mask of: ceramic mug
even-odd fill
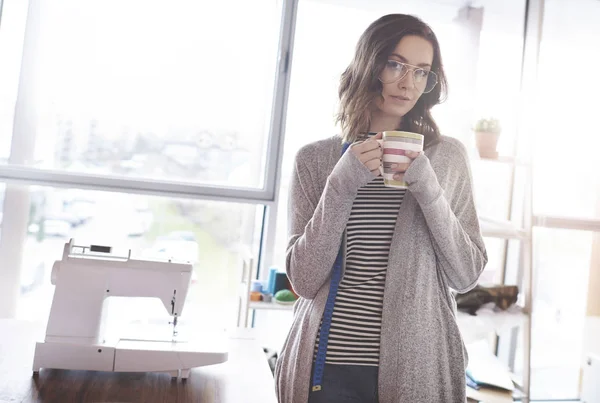
[[[419,152],[423,150],[424,136],[420,134],[404,131],[384,131],[382,139],[377,141],[381,144],[383,150],[382,165],[380,169],[386,187],[405,189],[407,188],[407,184],[403,179],[397,180],[394,179],[395,170],[390,167],[394,164],[403,163],[410,163],[411,159],[406,156],[406,151],[415,151]]]

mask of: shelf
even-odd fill
[[[477,312],[477,315],[473,316],[461,311],[457,311],[457,322],[463,336],[465,343],[471,343],[486,338],[492,333],[501,333],[514,327],[521,326],[527,320],[527,316],[520,307],[514,305],[503,311],[494,309],[493,303],[482,306]],[[261,302],[253,301],[249,303],[249,309],[260,310],[270,310],[291,311],[294,305],[284,305],[273,302]]]
[[[261,310],[292,310],[294,305],[293,304],[287,305],[281,304],[274,302],[252,301],[249,302],[249,307],[250,309]]]
[[[527,231],[514,225],[511,222],[492,219],[487,217],[479,217],[482,235],[485,237],[490,237],[508,239],[526,239],[528,236]]]
[[[516,305],[509,307],[506,311],[498,310],[493,303],[489,303],[480,308],[475,316],[469,314],[461,311],[457,311],[457,322],[464,340],[466,344],[472,343],[488,337],[493,333],[499,334],[516,327],[524,325],[529,317],[523,312],[523,308]]]

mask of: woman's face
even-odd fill
[[[382,93],[383,99],[379,98],[376,105],[380,113],[389,117],[401,117],[407,114],[414,106],[425,89],[427,81],[426,74],[431,68],[434,52],[433,47],[429,41],[418,36],[404,36],[398,43],[393,51],[388,57],[388,61],[380,77],[383,86]]]

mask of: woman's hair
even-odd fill
[[[371,24],[362,35],[357,44],[354,58],[341,77],[339,89],[340,106],[336,121],[341,124],[344,141],[354,141],[368,132],[371,120],[371,114],[377,98],[381,97],[382,85],[378,79],[386,64],[389,56],[403,37],[411,35],[422,37],[431,43],[434,53],[431,70],[438,75],[438,83],[431,92],[422,94],[416,104],[402,119],[401,127],[397,129],[424,134],[425,148],[438,142],[440,135],[439,130],[431,114],[431,108],[445,99],[447,92],[447,81],[442,65],[440,48],[437,38],[429,26],[416,17],[402,14],[391,14],[382,17]]]

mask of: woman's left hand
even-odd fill
[[[391,165],[391,169],[395,171],[393,178],[394,180],[403,181],[404,177],[404,173],[409,169],[410,165],[421,153],[420,151],[406,151],[405,156],[407,156],[411,161],[407,163],[399,163]]]

